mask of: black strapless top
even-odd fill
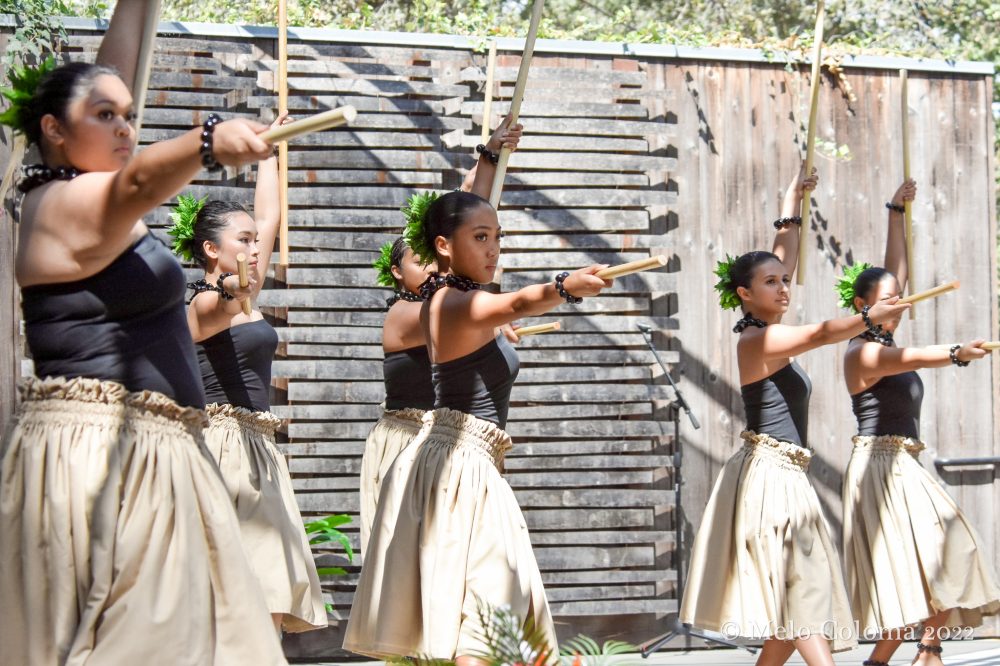
[[[395,352],[386,353],[383,364],[384,382],[386,395],[385,410],[397,410],[409,408],[428,410],[434,409],[435,398],[430,359],[426,346],[421,346]]]
[[[435,395],[435,408],[451,408],[497,424],[501,429],[505,427],[509,410],[510,392],[519,370],[519,361],[516,350],[502,335],[498,335],[495,339],[477,350],[463,357],[432,366],[432,378]]]
[[[911,371],[883,377],[871,387],[852,396],[852,408],[858,422],[858,434],[863,435],[896,435],[919,439],[919,424],[924,388],[921,380],[916,372]]]
[[[808,407],[811,390],[811,383],[808,376],[797,363],[793,362],[768,377],[741,387],[741,393],[745,409],[748,429],[760,434],[766,434],[778,440],[788,442],[808,448]]]
[[[184,302],[185,282],[183,271],[171,252],[151,234],[147,234],[99,273],[75,282],[29,286],[21,290],[27,342],[38,377],[83,377],[120,382],[130,391],[157,390],[184,406],[204,408],[205,399],[193,343],[188,327]]]
[[[207,403],[229,404],[255,411],[264,412],[270,410],[269,391],[271,376],[271,364],[279,341],[276,331],[267,321],[261,319],[232,327],[195,344],[202,378],[204,383]]]

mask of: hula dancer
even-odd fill
[[[924,446],[918,429],[924,387],[915,370],[956,365],[962,367],[987,355],[980,339],[948,349],[896,347],[893,337],[901,319],[895,317],[883,323],[880,330],[865,332],[850,342],[844,359],[845,379],[859,427],[843,487],[845,563],[852,609],[866,637],[879,638],[865,666],[885,666],[904,639],[922,625],[916,663],[941,665],[941,641],[952,629],[980,626],[983,615],[1000,612],[1000,586],[989,562],[982,557],[978,534],[936,478],[918,462]],[[859,312],[903,293],[908,275],[903,214],[904,202],[914,200],[916,183],[909,179],[899,187],[889,204],[889,227],[883,268],[860,263],[848,268],[838,285],[841,306]]]
[[[433,409],[435,396],[431,378],[431,364],[419,318],[421,307],[420,285],[437,270],[436,262],[422,263],[401,236],[394,243],[384,245],[375,264],[378,285],[394,288],[394,295],[387,300],[388,310],[383,328],[384,378],[386,397],[383,414],[368,436],[362,461],[360,487],[361,550],[365,553],[375,516],[382,481],[399,452],[415,437],[421,427],[424,413]],[[522,134],[522,125],[516,124],[511,128],[509,115],[498,127],[488,143],[481,147],[479,159],[461,186],[484,198],[488,196],[496,169],[491,157],[505,147],[515,151]],[[439,196],[434,193],[420,193],[412,196],[403,210],[408,223],[420,223],[429,207]],[[516,336],[508,336],[512,341],[517,342]]]
[[[556,640],[548,605],[522,513],[512,491],[500,472],[511,440],[505,431],[510,392],[518,367],[516,351],[496,329],[519,318],[544,314],[564,302],[595,295],[612,283],[594,275],[603,265],[559,274],[554,281],[503,294],[485,293],[478,285],[493,278],[500,251],[500,230],[495,210],[483,198],[461,191],[440,196],[428,209],[424,219],[407,227],[406,238],[422,261],[437,261],[439,272],[420,289],[428,298],[420,313],[431,359],[436,408],[425,416],[421,433],[396,459],[382,487],[380,503],[346,634],[345,649],[378,657],[396,655],[454,659],[460,664],[478,663],[475,656],[485,651],[477,614],[480,603],[506,607],[544,635],[555,650]]]
[[[134,64],[146,4],[119,3],[95,65],[72,63],[47,71],[22,72],[13,77],[22,94],[3,118],[39,148],[44,163],[26,168],[15,273],[22,290],[26,336],[39,379],[27,379],[21,387],[21,402],[0,448],[0,640],[3,663],[41,665],[286,663],[240,545],[237,519],[203,439],[204,395],[192,341],[185,322],[183,272],[167,248],[150,234],[141,217],[177,193],[206,166],[245,164],[265,157],[271,148],[256,135],[267,128],[240,120],[210,122],[175,139],[149,146],[134,158],[133,102],[126,83],[106,66],[110,49]],[[135,72],[122,68],[127,81]]]
[[[724,465],[710,498],[692,550],[690,570],[680,613],[681,621],[701,628],[752,639],[765,639],[757,665],[782,665],[796,648],[809,666],[833,666],[832,652],[851,648],[856,640],[839,560],[817,497],[806,472],[812,454],[807,439],[808,405],[811,387],[808,376],[790,357],[855,336],[871,324],[883,323],[909,307],[880,302],[862,315],[799,326],[780,324],[790,302],[790,284],[797,257],[799,219],[795,217],[803,197],[817,185],[815,173],[808,178],[798,175],[786,191],[773,252],[753,251],[721,263],[717,271],[721,305],[725,308],[741,307],[744,314],[735,327],[741,388],[747,421],[742,448]]]
[[[195,290],[186,316],[198,357],[210,422],[204,438],[209,449],[218,464],[238,516],[244,549],[262,589],[275,626],[279,631],[302,632],[327,626],[327,618],[321,587],[285,459],[275,444],[275,432],[281,420],[270,412],[269,393],[272,360],[278,344],[277,332],[252,305],[262,286],[269,266],[280,217],[277,160],[271,156],[259,163],[253,217],[238,203],[215,201],[204,202],[181,196],[170,231],[176,254],[202,268],[206,276],[187,286]],[[242,253],[248,261],[248,286],[240,287],[237,257]],[[276,128],[286,120],[286,113],[271,125]],[[250,315],[244,313],[243,302],[251,301]]]

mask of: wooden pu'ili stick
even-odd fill
[[[485,144],[489,141],[491,133],[490,134],[492,111],[492,101],[496,59],[496,40],[491,40],[489,48],[486,77],[486,81],[484,91],[484,101],[481,138],[481,143]]]
[[[903,166],[904,180],[910,180],[910,159],[908,121],[909,112],[908,97],[908,77],[906,69],[899,69],[901,88],[901,112],[902,134]],[[912,209],[910,201],[904,201],[905,240],[906,246],[907,274],[908,291],[912,294],[915,282],[913,270],[915,266],[913,248]],[[911,320],[915,319],[915,308],[910,308],[909,315]]]
[[[278,165],[279,189],[279,264],[287,267],[289,250],[288,231],[288,148],[286,140],[279,143]],[[288,111],[287,35],[287,0],[278,0],[278,115]]]
[[[511,124],[517,124],[520,108],[524,93],[542,11],[544,0],[534,0],[533,9],[517,78],[510,106]],[[490,203],[494,208],[498,208],[503,187],[510,154],[510,150],[502,147],[497,165],[490,196]]]
[[[248,270],[248,263],[245,254],[239,253],[237,256],[238,274],[239,284],[242,289],[249,285]],[[244,314],[250,315],[252,311],[251,299],[247,298],[241,302]]]
[[[639,272],[658,268],[666,265],[668,258],[664,255],[657,255],[646,259],[638,260],[606,268],[599,271],[594,275],[603,279],[612,279]]]
[[[812,174],[817,115],[825,13],[824,0],[818,0],[814,37],[814,45],[811,75],[809,123],[807,129],[805,173],[807,178]],[[811,192],[805,191],[801,205],[801,225],[799,233],[799,243],[796,280],[798,285],[805,285],[805,266],[809,241]]]
[[[539,334],[561,330],[561,325],[560,321],[555,321],[549,323],[517,328],[514,332],[520,339],[526,336]]]
[[[960,281],[955,281],[943,284],[927,290],[899,299],[898,304],[914,303],[939,296],[945,293],[958,289],[960,286]]]
[[[160,14],[161,4],[160,0],[154,0],[150,5],[150,10],[146,12],[137,60],[132,92],[135,117],[134,124],[136,135],[136,147],[138,146],[148,85],[151,73],[153,56]]]
[[[310,116],[298,121],[270,129],[259,135],[266,142],[272,144],[293,139],[303,135],[324,130],[352,122],[358,116],[355,107],[348,105]]]

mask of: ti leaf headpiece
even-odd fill
[[[719,261],[714,272],[716,276],[720,278],[715,285],[715,290],[719,292],[719,303],[723,309],[738,309],[741,305],[741,301],[736,291],[736,286],[733,282],[731,274],[732,266],[739,257],[733,257],[727,254],[725,260]]]
[[[166,231],[173,239],[172,251],[187,262],[193,261],[194,237],[194,227],[198,214],[206,203],[207,196],[201,199],[197,199],[193,196],[185,195],[179,195],[177,205],[170,214],[173,225]]]
[[[403,234],[407,244],[422,264],[428,264],[436,260],[434,249],[428,244],[425,233],[426,215],[429,208],[441,196],[432,190],[413,194],[401,209],[406,219],[406,227]]]
[[[837,279],[835,283],[835,289],[838,295],[838,304],[843,308],[856,311],[854,304],[854,299],[856,295],[855,283],[859,275],[866,270],[872,267],[873,265],[863,262],[845,266],[843,276]]]
[[[13,67],[8,74],[12,87],[0,89],[0,93],[9,101],[10,105],[0,116],[0,124],[10,126],[17,133],[25,134],[26,117],[36,91],[41,80],[50,72],[56,68],[56,60],[50,55],[37,66]]]
[[[379,256],[373,264],[377,274],[376,283],[381,286],[390,287],[397,287],[397,281],[391,270],[392,266],[392,250],[394,243],[388,241],[379,249]]]

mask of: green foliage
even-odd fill
[[[736,292],[736,287],[732,281],[731,272],[731,268],[738,257],[731,256],[727,253],[726,258],[718,262],[714,273],[720,279],[714,286],[715,290],[719,293],[719,298],[720,306],[724,309],[736,309],[740,307],[742,302]]]
[[[0,89],[0,94],[7,99],[10,105],[7,110],[0,114],[0,124],[10,126],[15,132],[24,133],[24,126],[27,121],[22,115],[30,103],[41,79],[56,66],[54,58],[50,55],[43,60],[38,66],[25,65],[12,67],[8,75],[11,83],[9,88]]]
[[[473,655],[493,666],[511,665],[540,666],[548,666],[557,660],[552,647],[548,645],[547,638],[541,628],[535,627],[532,616],[523,620],[506,607],[497,607],[476,596],[478,625],[477,637],[486,646],[486,650],[479,654]]]
[[[861,262],[844,267],[843,275],[835,281],[835,289],[838,295],[838,305],[842,308],[858,312],[854,306],[854,299],[856,295],[855,288],[855,283],[859,275],[864,271],[872,267],[871,263]]]
[[[351,518],[346,515],[339,514],[328,516],[305,523],[304,527],[311,546],[329,543],[339,543],[344,550],[349,562],[354,562],[354,552],[349,539],[346,535],[340,532],[338,528],[351,522]],[[321,567],[317,569],[319,575],[343,575],[347,572],[342,567]]]
[[[435,261],[436,257],[433,247],[429,246],[425,237],[424,229],[426,213],[430,207],[439,196],[435,191],[424,191],[412,195],[401,209],[406,220],[406,226],[403,234],[407,244],[421,262],[425,265]]]
[[[187,262],[193,261],[194,227],[198,215],[207,200],[207,196],[201,199],[196,199],[193,195],[178,195],[178,204],[170,213],[171,224],[166,233],[173,238],[172,247],[173,252]]]
[[[380,247],[379,256],[374,263],[373,267],[377,272],[376,283],[381,286],[390,287],[398,287],[396,279],[391,270],[392,266],[392,252],[393,242],[388,242]]]
[[[638,648],[630,643],[614,640],[606,641],[603,645],[599,645],[594,639],[584,635],[578,635],[561,645],[560,652],[563,657],[562,662],[567,663],[571,666],[628,666],[641,663],[641,660],[634,660],[624,659],[621,655],[638,653]]]

